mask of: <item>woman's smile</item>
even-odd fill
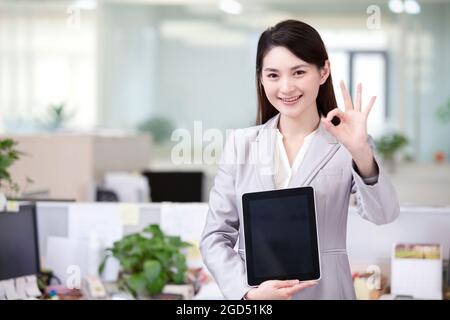
[[[284,103],[282,104],[289,105],[293,105],[297,103],[298,101],[302,96],[303,95],[299,95],[297,96],[289,97],[285,98],[281,97],[277,97]]]

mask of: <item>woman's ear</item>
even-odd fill
[[[321,77],[320,81],[320,85],[324,84],[325,82],[328,78],[330,74],[330,64],[329,60],[326,60],[323,67],[320,70],[320,77]]]

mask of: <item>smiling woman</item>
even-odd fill
[[[362,87],[358,84],[356,97],[353,102],[343,82],[341,84],[345,112],[338,109],[332,85],[328,55],[320,36],[314,28],[300,21],[286,20],[263,32],[259,40],[256,58],[256,76],[258,99],[258,126],[237,130],[229,137],[225,146],[220,167],[210,194],[210,207],[201,243],[201,249],[204,261],[216,280],[225,297],[232,299],[355,299],[355,294],[346,249],[346,225],[350,194],[357,192],[358,212],[363,218],[377,224],[384,224],[395,220],[400,212],[396,193],[389,179],[374,157],[372,140],[367,133],[367,119],[375,100],[374,96],[366,107],[362,108],[361,95]],[[249,193],[277,189],[302,187],[311,185],[315,194],[317,223],[320,247],[321,280],[301,282],[296,279],[288,279],[281,274],[255,287],[249,286],[245,264],[246,255],[242,216],[242,196]],[[270,249],[269,239],[260,239],[260,245]],[[292,246],[297,246],[300,256],[302,252],[301,246],[292,238]],[[239,238],[238,253],[233,249]],[[280,208],[275,214],[286,214]],[[273,251],[266,254],[276,256]]]

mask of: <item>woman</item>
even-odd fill
[[[357,88],[354,104],[342,81],[341,88],[345,104],[345,111],[338,110],[333,89],[327,52],[320,36],[314,28],[300,21],[286,20],[263,32],[258,43],[256,66],[256,76],[258,99],[258,126],[234,131],[227,140],[215,182],[210,194],[210,207],[201,242],[201,250],[205,264],[213,275],[225,297],[231,299],[355,299],[355,294],[346,249],[346,228],[350,194],[356,192],[359,215],[377,225],[392,222],[400,214],[396,193],[386,174],[374,158],[371,139],[367,134],[367,118],[375,101],[374,96],[364,109],[361,104],[361,84]],[[246,280],[244,239],[242,220],[242,193],[297,187],[311,185],[315,191],[322,274],[321,281],[300,282],[296,280],[276,281],[266,281],[256,288],[249,287]],[[238,252],[233,249],[239,238]]]

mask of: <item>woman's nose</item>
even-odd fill
[[[289,77],[284,77],[281,82],[281,87],[280,89],[282,93],[288,93],[293,91],[294,87],[292,79]]]

